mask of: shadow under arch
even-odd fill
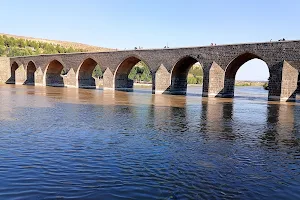
[[[35,83],[35,72],[37,68],[36,67],[36,66],[33,61],[29,61],[27,65],[27,70],[26,68],[27,73],[26,73],[27,75],[26,80],[24,84],[29,85],[34,85]]]
[[[171,80],[170,93],[173,94],[178,94],[185,95],[187,91],[187,83],[188,75],[189,71],[193,65],[199,61],[191,56],[184,56],[178,61],[176,63],[172,69],[171,74]]]
[[[134,80],[129,79],[128,77],[133,67],[138,63],[142,61],[143,62],[146,64],[152,76],[152,72],[147,62],[146,62],[137,56],[135,55],[131,55],[122,61],[119,65],[114,74],[114,75],[115,90],[128,91],[133,91],[133,88]]]
[[[10,77],[6,82],[6,84],[15,84],[16,75],[14,74],[16,74],[16,70],[19,68],[19,64],[17,62],[13,62],[13,63],[10,68],[11,72],[11,76]]]
[[[238,56],[232,60],[226,68],[225,72],[224,83],[223,97],[227,97],[230,98],[234,97],[235,80],[237,72],[241,67],[243,65],[247,62],[251,60],[256,59],[260,60],[264,62],[268,68],[269,73],[270,75],[270,71],[269,67],[265,61],[260,57],[255,54],[247,52]]]
[[[63,78],[61,74],[64,67],[58,60],[52,60],[48,65],[46,68],[45,73],[45,82],[46,86],[60,87],[64,87],[64,83]]]
[[[96,87],[96,81],[94,77],[93,76],[93,72],[96,67],[98,64],[94,59],[90,58],[86,58],[80,65],[77,71],[76,75],[77,83],[79,88],[90,88],[95,89]]]

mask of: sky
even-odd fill
[[[257,42],[262,42],[284,38],[288,40],[300,40],[300,11],[300,0],[254,0],[250,1],[236,0],[120,0],[53,0],[49,1],[33,0],[1,0],[0,15],[0,32],[17,35],[68,41],[77,42],[98,46],[122,49],[132,49],[137,46],[145,48],[162,48],[167,45],[171,47],[204,46],[211,43],[222,44]],[[267,65],[259,60],[252,60],[243,65],[238,72],[236,79],[241,80],[265,80],[269,77]]]

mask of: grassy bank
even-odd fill
[[[235,84],[235,86],[258,86],[262,87],[266,82],[260,81],[236,81]]]

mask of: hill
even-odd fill
[[[12,44],[11,43],[11,47],[15,47],[17,46],[13,43],[17,43],[17,41],[26,41],[24,42],[28,44],[28,43],[35,44],[33,43],[42,44],[48,44],[51,46],[59,46],[66,49],[68,49],[71,51],[66,51],[65,53],[78,52],[96,52],[109,51],[113,51],[117,49],[115,49],[100,47],[74,42],[64,41],[54,40],[35,38],[31,37],[19,36],[8,34],[6,34],[0,33],[0,40],[10,40],[14,40]],[[0,42],[0,45],[8,47],[7,43],[1,44]],[[22,47],[22,45],[19,45],[20,48],[25,48],[26,46]],[[41,45],[42,47],[48,45]],[[42,51],[41,53],[48,53]],[[53,51],[49,53],[55,53]],[[40,47],[35,45],[35,47]],[[28,47],[32,48],[33,47],[29,46]],[[62,52],[58,52],[56,53],[60,53]],[[75,50],[73,51],[72,52],[71,50]]]

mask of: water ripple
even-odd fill
[[[299,123],[300,108],[297,104],[268,104],[260,90],[259,99],[253,98],[240,97],[232,100],[208,100],[197,95],[182,96],[154,95],[150,93],[112,93],[94,90],[74,90],[63,88],[43,88],[0,86],[1,111],[0,122],[0,199],[61,199],[65,198],[84,199],[299,199],[300,168]]]

